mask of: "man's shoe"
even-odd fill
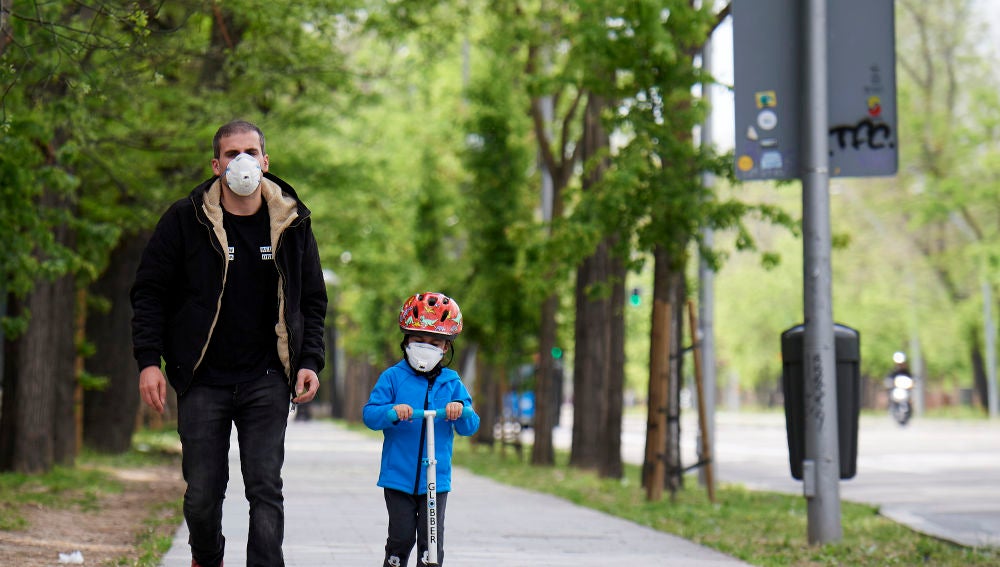
[[[203,567],[194,559],[192,559],[191,566],[192,567]],[[224,567],[224,562],[220,562],[219,567]]]

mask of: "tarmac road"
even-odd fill
[[[967,546],[1000,546],[1000,421],[927,419],[915,418],[903,428],[887,415],[862,415],[859,426],[857,475],[853,479],[840,481],[841,499],[879,506],[882,514],[919,531]],[[716,477],[719,481],[743,484],[748,488],[802,494],[802,483],[793,479],[790,473],[784,415],[780,411],[764,413],[719,412],[716,416]],[[623,457],[627,462],[642,463],[646,421],[643,416],[631,415],[625,419],[623,435]],[[688,410],[682,418],[682,454],[685,465],[695,462],[696,411]],[[559,428],[557,445],[568,442],[567,426]]]

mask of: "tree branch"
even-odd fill
[[[0,0],[0,57],[4,54],[6,47],[14,40],[10,31],[9,21],[10,17],[12,0]]]
[[[708,37],[714,34],[715,30],[722,24],[725,19],[731,15],[732,9],[732,3],[728,2],[722,9],[717,15],[716,13],[715,21],[710,29],[708,33]]]
[[[234,48],[234,44],[228,30],[228,27],[226,26],[222,12],[217,2],[213,0],[212,5],[212,9],[221,33],[228,48]]]
[[[541,97],[531,95],[530,100],[530,114],[532,119],[533,127],[543,162],[550,172],[556,172],[561,165],[556,159],[551,147],[552,142],[548,134],[541,104]],[[529,77],[535,77],[537,70],[538,46],[529,44],[525,70],[525,74]]]

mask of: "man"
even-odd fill
[[[161,369],[162,356],[167,376],[178,397],[178,430],[183,448],[184,514],[189,530],[193,567],[222,566],[225,540],[221,530],[222,507],[228,481],[228,452],[232,424],[236,424],[246,495],[250,503],[247,566],[284,566],[282,550],[284,523],[281,470],[290,402],[307,403],[315,396],[325,358],[323,332],[327,297],[309,212],[290,185],[270,173],[263,132],[250,122],[234,121],[219,128],[213,140],[212,178],[198,185],[188,197],[174,203],[162,216],[142,256],[131,293],[133,312],[133,348],[140,372],[140,392],[143,402],[162,414],[166,396],[166,380]]]

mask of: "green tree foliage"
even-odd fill
[[[398,311],[406,297],[421,291],[440,291],[454,297],[466,312],[470,305],[463,284],[468,269],[464,258],[466,226],[475,219],[465,218],[460,191],[466,177],[461,164],[464,140],[459,133],[464,114],[462,96],[462,46],[448,30],[457,30],[460,13],[442,11],[440,19],[427,22],[416,5],[379,5],[360,17],[347,64],[358,75],[359,95],[350,115],[324,119],[325,132],[317,131],[314,139],[342,175],[316,204],[322,216],[329,218],[318,237],[325,266],[334,269],[340,278],[340,326],[345,332],[343,346],[352,355],[369,357],[378,367],[399,357]],[[423,26],[440,22],[443,32],[437,36]],[[467,315],[471,329],[479,323]]]
[[[337,5],[302,2],[290,7],[267,2],[243,3],[238,11],[214,3],[178,2],[155,6],[124,2],[101,2],[85,7],[73,2],[15,3],[11,17],[13,42],[5,51],[0,76],[4,93],[0,126],[4,131],[0,164],[3,169],[3,231],[12,238],[1,268],[10,292],[25,294],[36,278],[78,272],[93,280],[120,232],[150,227],[166,203],[177,199],[208,174],[211,136],[217,126],[237,116],[255,120],[280,140],[312,127],[318,115],[337,108],[332,94],[348,89],[340,54],[321,31],[338,28]],[[61,219],[70,221],[79,234],[79,249],[64,249],[51,242],[50,227]],[[79,211],[38,209],[37,196],[44,186],[66,197]],[[281,158],[294,147],[278,148],[276,169],[285,174]]]
[[[85,271],[94,276],[99,265],[83,252],[105,249],[118,234],[111,225],[75,212],[89,209],[80,196],[97,191],[86,183],[86,155],[93,150],[87,139],[105,130],[97,111],[108,97],[115,97],[122,80],[116,73],[102,74],[95,70],[144,40],[135,22],[143,20],[142,11],[111,5],[97,11],[53,2],[33,7],[15,2],[10,17],[10,43],[4,51],[0,71],[3,97],[0,101],[0,146],[0,191],[3,204],[0,227],[8,242],[0,270],[7,291],[21,297],[29,292],[37,278],[52,280],[65,274]],[[79,235],[80,250],[55,241],[53,227],[70,223]],[[40,198],[46,192],[56,197],[51,206]],[[14,330],[9,323],[6,328],[11,337]]]
[[[695,87],[712,80],[697,64],[696,56],[719,16],[709,7],[694,9],[685,1],[656,1],[623,3],[608,19],[609,29],[603,34],[582,35],[596,44],[581,46],[581,52],[604,54],[616,69],[616,81],[592,86],[622,103],[615,114],[606,117],[619,136],[620,144],[612,159],[613,166],[602,189],[580,207],[580,215],[601,220],[602,226],[635,236],[622,244],[633,250],[652,252],[657,246],[666,247],[670,257],[683,260],[704,227],[735,231],[739,236],[735,242],[738,249],[754,249],[754,240],[743,220],[758,219],[790,227],[795,221],[780,208],[742,197],[738,192],[715,194],[702,183],[702,174],[709,172],[722,176],[730,175],[730,159],[694,145],[691,132],[704,120],[708,108],[691,93]],[[725,254],[706,249],[717,268]]]
[[[476,338],[487,350],[482,354],[489,360],[512,369],[525,360],[537,331],[539,309],[544,291],[540,281],[530,279],[541,275],[533,262],[537,255],[527,255],[538,246],[532,239],[537,193],[529,186],[530,152],[527,142],[530,125],[523,111],[525,101],[516,88],[518,69],[505,57],[489,53],[489,64],[483,66],[468,92],[470,107],[469,139],[464,160],[472,177],[465,191],[468,238],[467,252],[471,268],[468,281],[471,320],[475,322]]]
[[[6,339],[13,344],[5,378],[5,407],[19,407],[18,417],[5,410],[1,426],[6,464],[21,469],[20,458],[34,471],[71,458],[73,421],[62,419],[55,438],[66,440],[53,452],[39,446],[40,459],[23,453],[34,450],[25,436],[31,421],[51,423],[47,417],[71,414],[73,375],[72,331],[84,318],[75,318],[73,310],[46,298],[53,295],[60,300],[76,297],[63,286],[53,293],[47,286],[52,280],[74,278],[80,287],[99,276],[119,238],[131,238],[154,223],[166,203],[181,197],[208,174],[211,136],[217,126],[237,116],[258,121],[267,132],[271,118],[290,131],[310,124],[311,108],[336,108],[332,96],[345,84],[340,55],[316,29],[338,22],[337,6],[300,3],[289,9],[262,2],[237,10],[214,3],[186,2],[156,5],[127,2],[98,2],[86,6],[71,2],[12,3],[8,34],[0,66],[2,88],[0,165],[3,205],[0,228],[11,242],[0,266],[6,291],[12,299],[4,325]],[[19,373],[57,394],[53,405],[13,386],[26,383]],[[69,345],[43,360],[32,356],[30,347],[53,331],[52,344]],[[129,301],[121,296],[104,298],[117,303]],[[32,312],[45,314],[32,321]]]

